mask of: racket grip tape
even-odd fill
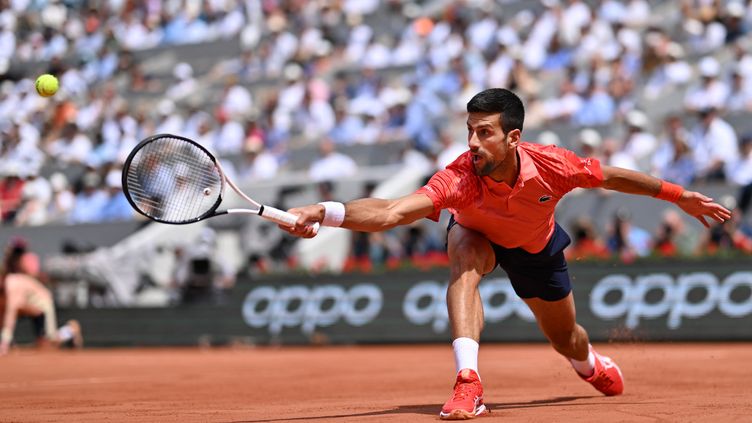
[[[289,226],[294,226],[298,219],[298,216],[276,208],[262,205],[258,213],[262,217],[268,220],[273,221],[277,223]],[[314,223],[314,233],[318,231],[319,223]]]

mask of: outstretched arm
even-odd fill
[[[602,188],[626,193],[651,196],[673,202],[685,212],[699,220],[704,226],[709,227],[706,216],[719,222],[723,222],[731,217],[730,211],[715,202],[710,198],[700,193],[686,190],[675,184],[671,184],[646,174],[621,168],[608,166],[602,166],[603,178]]]
[[[279,226],[293,235],[310,238],[316,235],[310,225],[317,222],[330,226],[338,226],[355,231],[368,232],[375,232],[387,230],[397,226],[408,224],[433,213],[434,205],[431,199],[425,194],[413,194],[392,200],[373,198],[364,198],[351,201],[345,204],[343,208],[315,204],[288,210],[299,217],[294,227]]]

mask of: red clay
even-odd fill
[[[454,378],[453,360],[449,343],[444,346],[399,346],[226,349],[140,349],[86,350],[78,352],[37,352],[20,350],[0,359],[0,421],[69,422],[265,422],[306,420],[325,421],[437,421],[442,403],[448,398]],[[621,344],[595,345],[600,352],[615,358],[626,378],[625,395],[605,398],[576,376],[569,364],[546,345],[482,344],[480,360],[486,403],[492,411],[480,421],[531,422],[652,422],[656,421],[711,422],[749,421],[752,411],[751,369],[752,344]]]

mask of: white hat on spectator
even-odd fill
[[[168,99],[164,99],[159,102],[157,106],[157,110],[160,115],[164,116],[172,114],[175,110],[175,104],[172,100]]]
[[[726,6],[726,11],[729,16],[738,18],[742,18],[745,13],[745,7],[741,1],[730,1]]]
[[[68,179],[63,173],[57,172],[50,176],[50,183],[52,187],[53,191],[58,192],[63,190],[68,187]]]
[[[193,69],[190,64],[184,62],[180,62],[174,67],[173,74],[177,79],[181,80],[190,79],[193,75]]]
[[[0,170],[0,176],[7,177],[13,176],[17,177],[21,177],[22,167],[16,160],[11,160],[3,163],[2,170]]]
[[[695,36],[699,36],[703,34],[705,27],[699,20],[695,19],[688,19],[683,26],[684,30],[691,35]]]
[[[114,170],[109,171],[105,179],[106,184],[108,188],[122,188],[122,175],[120,170],[112,169]]]
[[[542,0],[542,3],[545,7],[550,8],[555,7],[560,5],[560,1],[558,0]]]
[[[519,37],[517,33],[511,26],[505,26],[498,30],[496,37],[497,41],[500,45],[510,46],[514,46],[520,44]]]
[[[595,129],[587,128],[580,131],[578,137],[580,144],[589,146],[593,148],[599,148],[602,143],[602,137]]]
[[[626,117],[626,121],[629,126],[637,128],[644,129],[647,127],[649,120],[647,116],[642,112],[638,110],[632,110],[627,113]]]
[[[0,95],[7,95],[12,94],[15,88],[15,83],[10,80],[6,80],[1,83],[0,84]]]
[[[285,78],[289,81],[295,81],[299,80],[303,73],[302,68],[298,64],[292,63],[285,66],[284,70],[284,74]]]
[[[671,42],[666,46],[666,51],[667,55],[674,58],[679,59],[683,58],[685,56],[685,52],[682,46],[679,44],[675,42]]]
[[[538,137],[540,144],[545,145],[549,145],[560,146],[560,139],[558,135],[552,131],[548,130],[541,133]]]
[[[642,41],[640,36],[638,32],[634,30],[627,28],[622,28],[618,33],[617,37],[622,46],[631,52],[640,52],[642,45]]]
[[[718,76],[720,72],[720,65],[716,59],[708,56],[701,59],[698,65],[699,71],[701,76],[706,77],[713,78]]]
[[[533,24],[535,20],[535,16],[532,11],[527,9],[523,9],[517,13],[513,19],[512,23],[513,27],[517,29],[522,28],[526,28]]]

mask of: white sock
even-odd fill
[[[479,343],[472,339],[465,337],[461,337],[454,340],[452,344],[454,352],[457,374],[463,369],[471,369],[478,373],[478,359]]]
[[[574,369],[581,375],[585,377],[589,377],[593,374],[595,367],[595,357],[592,351],[589,351],[587,359],[583,361],[576,360],[571,358],[569,359]]]
[[[69,325],[65,325],[60,328],[59,328],[57,332],[59,342],[65,342],[73,338],[74,334],[72,329]]]

